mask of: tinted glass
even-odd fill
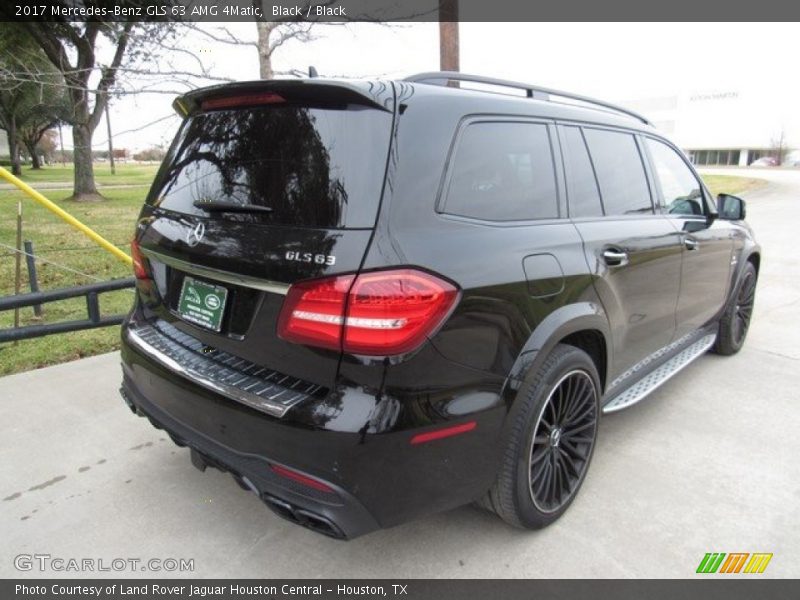
[[[606,215],[653,214],[649,190],[643,164],[633,135],[624,133],[587,128],[583,130],[595,169]]]
[[[662,193],[665,209],[672,214],[688,214],[703,215],[705,211],[701,186],[697,179],[683,160],[674,149],[658,141],[648,138],[646,142],[653,161],[657,179]]]
[[[169,210],[201,216],[299,226],[331,228],[373,226],[380,197],[389,142],[391,114],[371,109],[337,109],[290,106],[271,106],[249,109],[211,112],[192,117],[182,127],[147,201]],[[260,214],[208,213],[192,205],[197,201],[211,201],[261,205],[271,208],[273,212]]]
[[[460,138],[455,155],[444,207],[445,213],[494,221],[525,220],[558,217],[556,185],[553,158],[548,129],[544,124],[509,122],[483,122],[468,125]]]
[[[587,217],[603,215],[602,205],[595,175],[581,131],[576,127],[566,127],[563,129],[564,135],[564,152],[567,169],[567,190],[569,213],[571,217]]]

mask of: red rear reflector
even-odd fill
[[[334,489],[327,485],[303,474],[279,465],[271,464],[270,469],[280,476],[289,479],[306,486],[321,491],[329,493],[335,493]]]
[[[149,279],[150,277],[146,265],[146,261],[141,252],[138,242],[135,239],[131,241],[131,256],[133,263],[133,271],[136,279]]]
[[[283,306],[278,323],[278,336],[288,341],[338,350],[360,355],[385,356],[407,353],[417,348],[442,323],[457,299],[458,291],[453,285],[431,274],[413,269],[396,269],[328,278],[292,285]]]
[[[474,420],[469,422],[419,434],[412,436],[410,443],[414,445],[420,444],[445,438],[450,437],[471,431],[475,429],[477,424]]]
[[[244,106],[284,103],[286,99],[275,93],[267,92],[264,93],[241,95],[208,99],[201,102],[201,110],[212,110]]]

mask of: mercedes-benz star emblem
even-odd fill
[[[193,247],[197,245],[201,242],[205,232],[205,228],[204,223],[200,222],[192,229],[188,230],[185,237],[186,241],[189,246]]]

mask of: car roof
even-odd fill
[[[491,114],[505,114],[574,121],[592,124],[630,128],[658,135],[652,123],[643,116],[625,107],[585,96],[530,84],[451,72],[431,72],[412,76],[396,83],[401,86],[398,96],[408,102],[420,101],[422,97],[444,97],[454,103],[453,110],[466,110],[469,104],[469,113],[484,112]],[[403,92],[403,86],[414,86],[414,92]]]

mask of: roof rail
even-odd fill
[[[588,104],[598,106],[608,110],[623,114],[636,119],[647,125],[653,125],[650,121],[639,113],[617,105],[592,98],[571,93],[530,84],[451,71],[435,71],[420,73],[407,77],[404,81],[437,85],[445,85],[450,81],[462,81],[524,90],[528,98],[543,100],[549,100],[553,96],[574,100]]]

